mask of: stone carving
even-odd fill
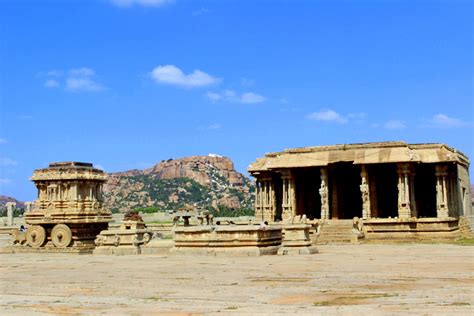
[[[184,207],[173,213],[173,225],[174,227],[178,226],[180,217],[184,222],[184,226],[190,226],[190,221],[189,223],[190,218],[195,218],[200,226],[204,225],[204,220],[206,225],[213,225],[213,215],[207,210],[198,210],[193,207]]]
[[[12,238],[13,236],[12,244],[14,245],[18,244],[20,245],[24,245],[26,242],[26,232],[23,232],[17,229],[13,229],[11,232]]]
[[[320,171],[320,188],[318,191],[320,196],[321,202],[321,219],[329,219],[329,189],[327,184],[328,180],[327,171],[324,167]]]
[[[371,213],[370,206],[370,192],[368,183],[365,175],[363,175],[362,180],[360,187],[362,202],[362,212],[363,218],[370,218],[370,211]]]
[[[353,223],[352,232],[355,234],[360,235],[364,235],[363,228],[363,221],[359,218],[358,217],[354,217],[353,219]]]

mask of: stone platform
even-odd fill
[[[0,253],[56,253],[79,254],[92,254],[95,246],[82,247],[77,247],[59,248],[52,246],[47,246],[40,248],[34,248],[26,246],[18,245],[14,245],[12,246],[5,246],[0,248]]]
[[[281,246],[277,253],[280,255],[303,254],[314,254],[318,253],[317,247],[312,246],[312,242],[310,238],[310,230],[312,226],[308,224],[303,224],[283,224],[283,237]]]
[[[461,238],[458,219],[454,218],[410,218],[406,219],[394,218],[386,218],[380,219],[377,218],[373,219],[363,219],[365,238],[367,241],[390,242],[398,242],[402,241],[406,242],[429,241],[453,241]]]
[[[269,227],[262,228],[258,226],[250,225],[240,225],[220,226],[201,226],[179,227],[175,227],[175,244],[171,251],[173,253],[193,254],[214,255],[237,255],[248,256],[271,255],[276,255],[281,244],[282,240],[282,233],[281,226]]]
[[[95,241],[96,247],[93,252],[95,254],[111,254],[118,255],[137,254],[141,254],[141,248],[151,240],[153,232],[145,226],[144,222],[133,220],[124,220],[118,229],[109,229],[100,232]]]

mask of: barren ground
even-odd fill
[[[103,256],[91,255],[43,254],[0,254],[0,307],[2,315],[49,314],[228,314],[291,314],[392,314],[437,315],[441,314],[474,315],[474,247],[443,244],[413,244],[381,245],[368,244],[364,245],[341,245],[319,246],[320,254],[295,256],[217,257],[174,255]]]

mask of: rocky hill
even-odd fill
[[[22,209],[25,207],[23,202],[16,200],[15,198],[3,195],[0,195],[0,208],[6,207],[5,206],[5,204],[9,202],[15,202],[16,204],[16,208],[18,208]]]
[[[135,209],[144,209],[148,211],[177,209],[183,206],[190,205],[209,209],[233,211],[237,213],[243,211],[253,213],[254,194],[254,184],[246,177],[234,169],[233,162],[228,158],[215,155],[208,156],[195,156],[178,159],[171,159],[162,161],[151,168],[143,170],[133,170],[109,174],[109,178],[104,188],[106,207],[113,211],[124,212]]]

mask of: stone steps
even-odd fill
[[[353,238],[352,228],[353,224],[352,220],[332,220],[324,223],[321,227],[320,234],[316,240],[316,244],[347,244],[352,242]]]

